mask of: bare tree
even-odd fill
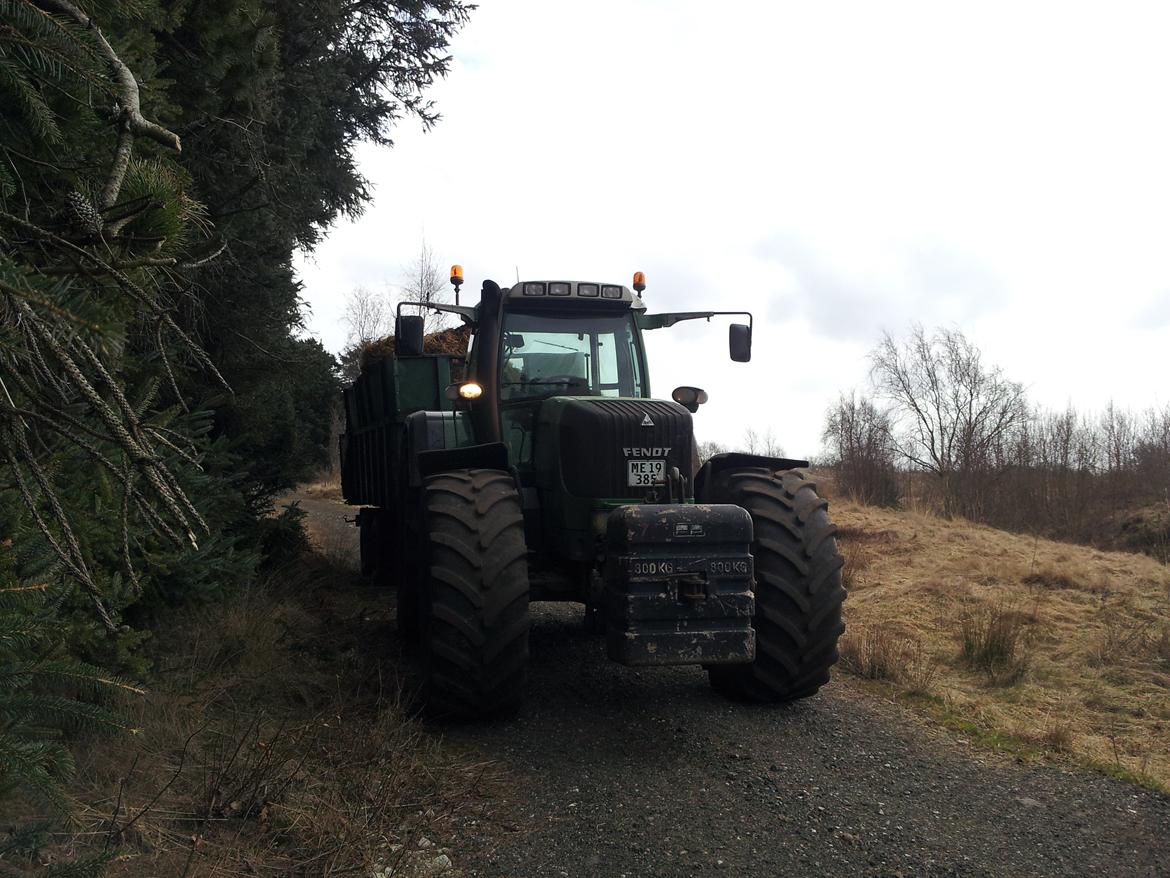
[[[872,400],[852,392],[847,396],[842,394],[834,407],[829,410],[822,438],[827,446],[841,486],[855,501],[868,504],[892,506],[899,501],[899,492],[895,464],[896,454],[892,437],[892,426],[889,414],[875,406]]]
[[[697,453],[700,463],[704,463],[715,455],[725,453],[728,449],[722,443],[712,440],[698,442],[696,447]]]
[[[393,319],[393,311],[386,297],[364,286],[357,286],[348,294],[344,313],[342,318],[347,328],[347,348],[356,349],[387,336],[392,331]]]
[[[434,253],[424,238],[416,259],[403,269],[406,279],[404,300],[414,302],[441,303],[446,301],[445,291],[446,279],[445,272],[441,270]],[[424,311],[424,331],[428,334],[444,329],[448,322],[443,312]]]
[[[775,457],[783,457],[785,453],[783,448],[778,441],[773,431],[770,427],[762,435],[753,428],[749,427],[745,430],[742,442],[742,450],[747,453]]]
[[[965,476],[990,470],[995,450],[1029,415],[1022,385],[1006,378],[998,367],[984,367],[979,350],[958,330],[939,329],[929,336],[920,324],[913,325],[909,338],[900,343],[887,333],[871,355],[871,377],[878,392],[890,402],[896,429],[892,434],[897,451],[910,463],[938,475],[943,484],[946,511],[967,512],[957,507],[962,484],[975,484]]]

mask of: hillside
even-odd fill
[[[1170,778],[1170,569],[1145,555],[1104,551],[1014,534],[962,521],[841,502],[833,503],[832,516],[839,526],[850,596],[846,604],[847,633],[842,650],[846,669],[874,680],[943,723],[991,745],[1022,753],[1031,751],[1063,754],[1115,773],[1166,786]]]

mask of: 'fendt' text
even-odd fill
[[[666,447],[627,447],[623,449],[626,458],[665,458],[669,453],[672,447],[668,446]]]

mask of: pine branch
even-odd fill
[[[101,197],[101,208],[109,208],[115,203],[128,167],[133,137],[144,136],[178,152],[181,151],[181,142],[176,134],[142,116],[139,87],[132,71],[120,58],[92,18],[68,0],[34,0],[41,9],[63,15],[89,30],[112,70],[118,89],[122,124],[115,159]]]

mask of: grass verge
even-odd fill
[[[67,861],[92,851],[117,850],[107,876],[165,875],[180,878],[266,874],[317,876],[443,874],[453,868],[443,844],[463,822],[480,818],[497,780],[491,767],[449,751],[438,737],[410,716],[408,683],[386,674],[398,665],[391,610],[382,594],[360,584],[349,572],[316,555],[217,606],[174,614],[154,627],[156,679],[132,720],[141,731],[132,738],[94,740],[78,748],[74,825],[40,853],[43,859]]]
[[[898,697],[923,714],[983,746],[1077,762],[1152,788],[1166,789],[1170,775],[1170,569],[1145,555],[1109,552],[1008,533],[966,522],[839,502],[833,506],[851,594],[845,606],[847,632],[841,644],[844,670]]]

